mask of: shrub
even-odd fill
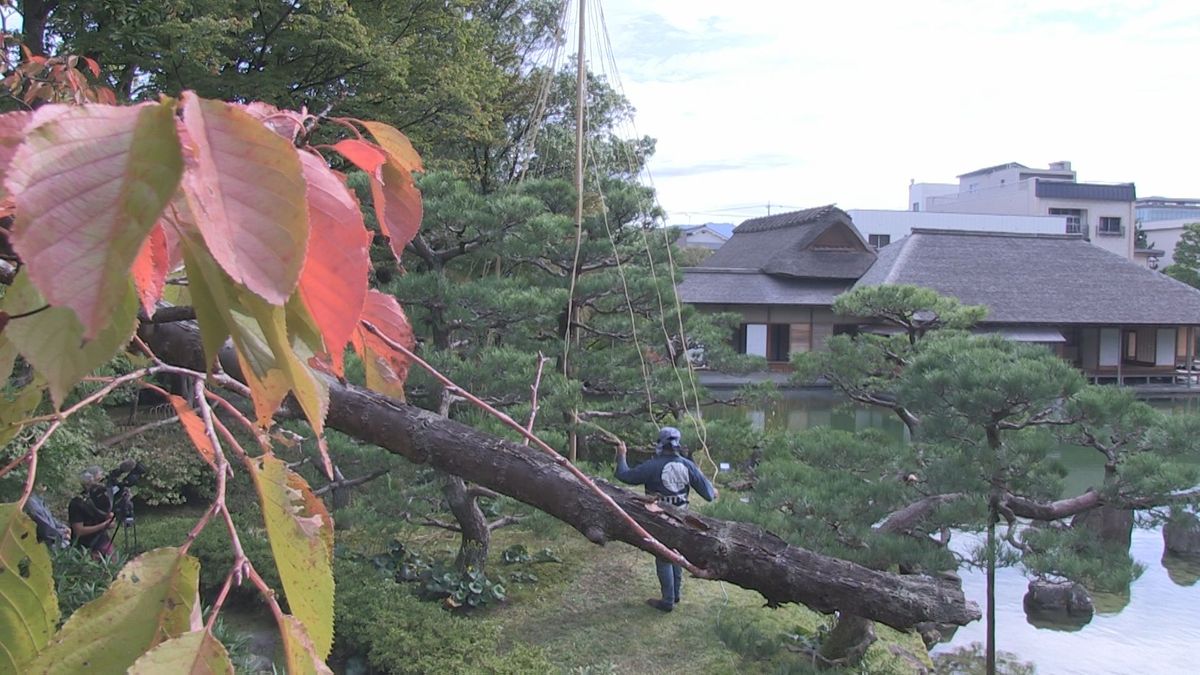
[[[211,499],[214,482],[212,471],[199,456],[178,425],[168,425],[147,432],[117,446],[101,450],[94,462],[107,469],[113,468],[123,460],[132,459],[141,462],[147,470],[133,489],[136,501],[148,505],[182,504],[191,499]]]
[[[338,627],[335,647],[339,654],[363,654],[372,668],[389,673],[523,673],[552,671],[553,667],[539,648],[523,645],[501,652],[499,645],[499,625],[485,620],[468,618],[445,612],[436,605],[420,601],[403,585],[395,583],[387,574],[376,569],[370,561],[340,557],[334,562],[337,587],[335,623]]]
[[[220,518],[214,518],[188,549],[200,562],[200,592],[203,597],[213,598],[220,589],[233,562],[233,553],[228,534]],[[233,517],[244,551],[265,581],[283,597],[282,588],[258,510],[235,511]],[[155,513],[139,522],[138,528],[139,552],[166,546],[180,546],[201,515],[201,511],[189,509],[172,513]],[[249,598],[257,596],[257,590],[249,583],[232,589],[233,597]]]
[[[126,560],[118,553],[108,558],[93,559],[88,550],[78,547],[52,548],[50,552],[60,613],[60,618],[63,622],[80,607],[101,595],[116,577]]]

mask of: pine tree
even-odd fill
[[[1200,418],[1190,415],[1164,416],[1133,397],[1129,390],[1086,385],[1077,370],[1042,347],[961,330],[983,316],[981,308],[965,307],[925,289],[887,286],[854,290],[838,300],[837,312],[901,329],[890,337],[868,334],[831,338],[828,352],[802,355],[798,360],[800,378],[822,377],[854,401],[893,410],[911,432],[905,443],[887,439],[872,430],[851,434],[818,429],[773,442],[758,470],[758,481],[749,503],[725,506],[733,514],[761,522],[810,546],[880,568],[899,565],[901,570],[954,568],[946,547],[951,529],[986,532],[987,546],[972,559],[993,574],[995,565],[1021,563],[1031,576],[1065,576],[1103,591],[1130,582],[1139,571],[1128,554],[1128,528],[1132,527],[1132,510],[1190,500],[1200,472],[1191,462],[1200,456]],[[1079,496],[1060,499],[1064,474],[1056,453],[1064,445],[1081,445],[1099,452],[1105,460],[1105,483]],[[990,623],[988,656],[994,658],[994,623]],[[1074,527],[1040,527],[1072,518]]]
[[[1200,289],[1200,223],[1190,223],[1184,226],[1182,234],[1174,249],[1172,264],[1164,269],[1164,273],[1182,282]]]

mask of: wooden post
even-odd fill
[[[1118,386],[1123,386],[1122,366],[1125,355],[1126,344],[1125,343],[1125,335],[1123,327],[1118,326],[1118,356],[1116,376]]]
[[[1187,341],[1185,353],[1186,354],[1187,372],[1186,376],[1187,380],[1187,388],[1192,388],[1193,382],[1194,346],[1195,342],[1194,333],[1195,326],[1187,326]]]

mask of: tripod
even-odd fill
[[[124,527],[124,537],[122,549],[127,559],[138,549],[138,543],[136,522],[131,512],[119,522],[113,532],[112,540],[115,544],[118,532],[122,532],[122,527]],[[131,532],[132,534],[132,548],[131,545]]]

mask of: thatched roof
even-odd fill
[[[702,264],[704,268],[714,268],[755,270],[769,275],[814,279],[858,279],[875,260],[875,253],[854,227],[849,215],[832,205],[815,208],[747,220],[737,227],[729,240]]]
[[[989,312],[984,322],[998,324],[1200,325],[1200,291],[1093,245],[1074,235],[1020,234],[914,229],[911,235],[879,250],[878,260],[855,285],[911,284],[930,288],[968,304],[988,306]]]
[[[745,305],[780,305],[829,306],[837,296],[851,287],[852,282],[845,280],[812,280],[772,276],[753,270],[736,270],[698,267],[684,270],[683,279],[679,286],[680,299],[684,302],[696,304]]]

